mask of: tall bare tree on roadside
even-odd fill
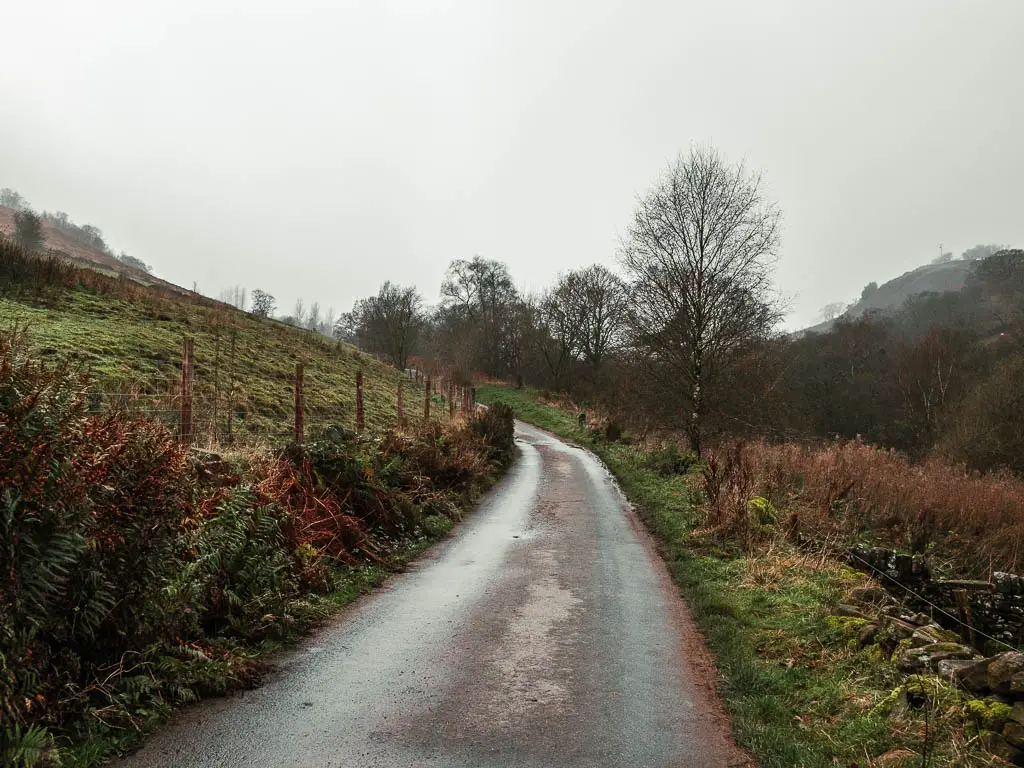
[[[701,454],[709,405],[716,398],[715,386],[738,352],[751,341],[768,336],[783,316],[769,280],[779,242],[779,212],[762,197],[760,175],[749,173],[743,164],[729,165],[714,148],[700,147],[679,156],[649,192],[638,200],[633,220],[621,248],[621,262],[633,280],[630,312],[633,341],[648,370],[661,380],[661,391],[676,398],[693,451]]]

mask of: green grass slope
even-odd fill
[[[175,424],[183,339],[187,336],[194,338],[196,431],[198,440],[213,434],[214,416],[218,433],[223,438],[230,410],[234,435],[243,440],[281,441],[291,434],[294,409],[294,382],[296,362],[305,365],[306,424],[310,433],[329,425],[355,427],[355,372],[363,370],[366,423],[370,430],[395,424],[400,372],[353,347],[275,321],[256,318],[224,305],[203,305],[179,296],[146,294],[128,297],[63,287],[54,291],[0,297],[0,327],[28,326],[28,339],[41,359],[51,361],[71,357],[94,370],[103,391],[96,394],[97,408],[117,403]],[[423,390],[405,380],[406,413],[412,418],[422,414]]]

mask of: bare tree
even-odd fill
[[[571,272],[559,276],[554,286],[544,293],[536,305],[534,313],[536,331],[533,335],[534,343],[551,375],[553,384],[556,389],[561,387],[566,369],[579,353],[583,331],[583,321],[579,300],[580,293],[578,273]]]
[[[743,164],[729,165],[714,148],[696,148],[680,156],[650,191],[640,199],[621,251],[621,261],[633,279],[631,309],[632,338],[648,369],[661,379],[667,398],[674,396],[687,415],[685,426],[694,452],[701,453],[709,403],[717,393],[714,387],[744,344],[768,336],[783,314],[769,282],[778,245],[779,215],[777,209],[762,198],[760,176],[748,173]]]
[[[45,244],[41,216],[28,209],[21,209],[16,212],[14,216],[15,229],[13,237],[15,243],[27,251],[39,251],[43,249]]]
[[[963,387],[964,370],[969,351],[969,344],[960,332],[947,328],[936,328],[910,342],[897,346],[895,350],[895,365],[896,383],[904,399],[907,426],[915,431],[920,445],[925,449],[931,449],[940,432],[941,422],[949,402],[959,395]]]
[[[254,289],[252,292],[252,313],[254,316],[267,318],[273,316],[276,304],[275,298],[270,294],[260,289]]]
[[[296,301],[292,317],[293,319],[293,324],[301,327],[305,327],[306,321],[306,311],[303,299],[300,296]]]
[[[307,326],[310,330],[318,331],[320,330],[321,314],[319,302],[314,301],[310,308]]]
[[[242,311],[247,311],[247,291],[245,287],[240,285],[235,286],[223,289],[218,296],[218,300],[224,303],[233,306]]]
[[[344,312],[340,314],[332,326],[332,335],[336,338],[347,343],[355,345],[359,345],[358,330],[358,312],[361,302],[357,302],[352,312]]]
[[[0,205],[18,210],[28,207],[28,202],[21,194],[14,190],[9,188],[0,189]]]
[[[998,252],[1007,248],[1007,246],[997,245],[988,245],[980,244],[966,250],[961,256],[962,259],[968,261],[977,261],[988,257]]]
[[[107,252],[108,248],[101,230],[93,225],[87,224],[79,227],[79,232],[81,241],[90,246],[102,252]]]
[[[386,355],[397,368],[404,370],[425,323],[421,297],[414,287],[404,287],[385,281],[377,295],[358,301],[351,314],[342,316],[335,328],[335,334],[342,338],[347,333],[353,335],[359,346],[368,351]]]
[[[116,257],[118,261],[130,267],[143,271],[150,274],[153,268],[140,259],[121,251]]]
[[[458,346],[464,346],[467,338],[474,352],[472,364],[491,375],[503,376],[510,367],[515,368],[521,352],[521,322],[523,309],[521,301],[506,264],[476,256],[471,260],[456,260],[451,263],[441,287],[442,303],[437,315],[437,321]]]
[[[821,308],[819,312],[819,320],[822,322],[831,322],[844,313],[846,306],[843,302],[830,302]]]
[[[600,265],[593,265],[577,273],[576,290],[577,314],[580,318],[581,328],[579,351],[581,358],[595,370],[599,368],[610,353],[621,345],[628,316],[628,296],[625,284],[618,276]]]

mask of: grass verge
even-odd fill
[[[685,475],[661,473],[647,451],[635,446],[607,442],[581,427],[573,415],[529,391],[488,384],[477,391],[480,402],[509,404],[519,418],[589,448],[606,463],[656,539],[675,583],[680,587],[715,659],[723,680],[722,695],[731,714],[736,741],[767,768],[846,766],[977,766],[998,764],[964,735],[965,705],[957,692],[942,685],[933,698],[942,704],[919,712],[891,706],[902,677],[873,647],[857,650],[855,626],[830,616],[831,610],[850,589],[867,583],[867,577],[825,556],[798,551],[781,541],[749,554],[699,531],[701,519]]]

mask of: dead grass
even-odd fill
[[[771,541],[756,557],[747,558],[744,562],[744,573],[738,584],[740,588],[774,591],[805,584],[811,576],[824,576],[837,579],[847,577],[850,570],[836,560],[831,550],[822,548],[816,550],[795,548],[782,541]]]
[[[917,552],[928,552],[961,574],[987,577],[993,570],[1019,572],[1024,551],[1024,481],[1005,472],[980,474],[937,458],[915,464],[898,452],[876,448],[855,440],[821,447],[794,444],[740,443],[709,453],[703,479],[706,525],[742,539],[751,538],[748,503],[753,496],[765,496],[779,512],[779,524],[791,537],[798,533],[817,540],[832,538],[875,541]]]

